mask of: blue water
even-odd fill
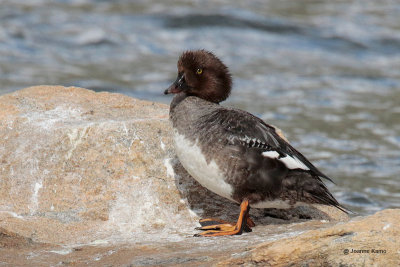
[[[226,104],[248,110],[282,129],[294,145],[327,174],[336,181],[336,185],[328,185],[337,198],[351,209],[362,214],[368,214],[381,209],[400,206],[400,3],[396,1],[307,1],[303,0],[265,1],[205,1],[112,1],[90,0],[52,1],[48,0],[20,1],[2,0],[0,4],[0,95],[33,85],[46,84],[74,85],[101,91],[113,91],[144,99],[169,103],[170,99],[161,93],[176,76],[176,60],[183,50],[203,48],[213,51],[229,66],[234,78],[234,92]]]

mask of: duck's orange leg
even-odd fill
[[[204,219],[200,219],[199,222],[201,225],[202,226],[195,229],[200,230],[213,230],[209,227],[215,226],[213,227],[216,227],[221,224],[228,224],[232,226],[233,224],[227,221],[217,218],[208,218]],[[248,227],[251,228],[255,226],[255,224],[248,214],[247,213],[247,217],[246,222]],[[208,229],[203,229],[206,228]],[[251,232],[251,229],[250,230]]]
[[[240,235],[244,231],[251,232],[251,227],[255,226],[254,222],[250,219],[249,214],[250,207],[247,198],[241,202],[240,208],[241,208],[238,220],[235,225],[219,219],[204,219],[200,220],[202,227],[197,228],[195,229],[201,230],[205,230],[205,232],[194,235],[197,236],[213,236],[236,235]]]

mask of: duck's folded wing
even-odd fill
[[[275,158],[283,163],[289,169],[295,169],[305,171],[317,176],[333,181],[320,171],[304,156],[289,144],[286,139],[279,130],[275,127],[267,124],[262,120],[256,117],[251,114],[241,110],[220,108],[214,111],[212,115],[207,117],[207,125],[218,127],[225,132],[224,136],[228,139],[228,143],[236,145],[245,146],[249,148],[257,148],[264,157]]]

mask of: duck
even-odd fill
[[[250,208],[267,208],[288,209],[298,206],[319,204],[333,206],[347,213],[346,209],[341,205],[329,191],[322,179],[334,182],[316,167],[287,141],[281,130],[246,111],[229,107],[224,107],[220,103],[229,97],[232,87],[232,78],[228,68],[214,53],[204,50],[188,50],[181,54],[177,63],[177,78],[164,92],[164,94],[175,94],[170,105],[169,118],[172,124],[175,150],[180,162],[187,172],[205,188],[223,197],[240,205],[240,211],[236,223],[213,218],[200,219],[200,227],[195,229],[203,231],[194,236],[212,237],[216,236],[239,235],[245,232],[251,232],[255,224],[249,214]]]

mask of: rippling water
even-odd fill
[[[0,93],[2,94],[33,85],[48,84],[74,85],[99,90],[114,91],[145,99],[169,103],[170,98],[162,95],[163,90],[176,76],[176,59],[183,50],[201,48],[214,51],[230,68],[234,77],[234,91],[227,105],[243,108],[282,128],[293,144],[336,181],[337,185],[329,185],[335,196],[352,210],[364,214],[391,207],[400,207],[400,5],[397,1],[307,1],[303,0],[267,1],[205,1],[154,1],[48,0],[16,1],[0,0]]]

